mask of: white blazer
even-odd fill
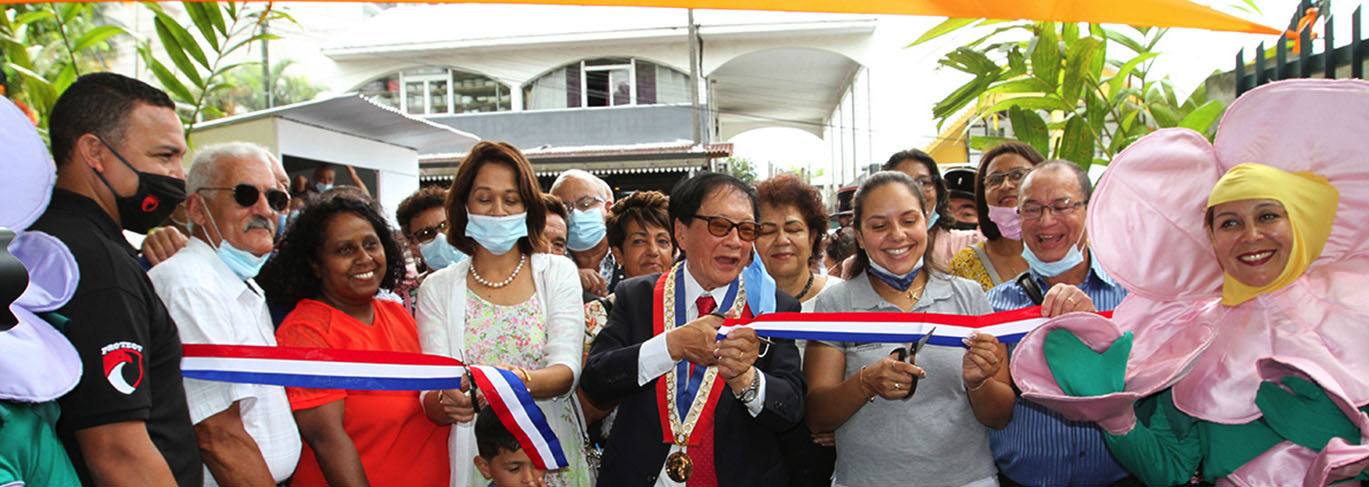
[[[579,382],[585,323],[578,269],[568,257],[537,253],[531,255],[529,264],[534,280],[535,294],[540,300],[546,316],[547,343],[544,348],[547,366],[561,364],[572,370],[574,384]],[[468,358],[465,352],[466,278],[472,259],[464,259],[428,276],[418,290],[416,323],[423,352],[464,359]],[[473,422],[454,424],[449,439],[449,453],[451,457],[452,487],[465,486],[474,469],[473,462],[476,451]],[[538,401],[539,405],[544,401],[567,400],[573,397],[574,385],[566,395]],[[562,442],[574,446],[578,439]]]

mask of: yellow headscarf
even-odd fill
[[[1223,288],[1222,304],[1232,306],[1248,301],[1258,295],[1287,286],[1303,274],[1319,256],[1330,234],[1338,203],[1339,193],[1325,178],[1307,171],[1292,173],[1261,164],[1247,163],[1233,167],[1216,184],[1209,197],[1207,207],[1210,209],[1218,204],[1249,199],[1272,199],[1281,203],[1288,214],[1293,240],[1286,267],[1274,281],[1262,287],[1247,286],[1226,273]]]

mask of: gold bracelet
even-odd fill
[[[972,392],[976,391],[982,388],[985,384],[991,380],[991,378],[985,378],[980,384],[974,387],[968,387],[967,383],[967,391]]]
[[[441,405],[443,397],[443,390],[438,390],[437,392],[437,396],[439,403],[439,405]]]
[[[526,386],[530,388],[531,380],[529,372],[524,368],[520,366],[516,366],[516,367],[520,374],[523,378],[523,381]]]
[[[865,386],[863,378],[863,374],[867,366],[863,366],[858,373],[858,382],[861,388],[862,392],[865,392]],[[873,403],[878,394],[876,393],[871,393],[866,397],[867,403]]]

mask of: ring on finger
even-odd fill
[[[902,385],[896,382],[893,384],[893,388],[896,390],[900,390]]]
[[[1075,301],[1075,297],[1072,296],[1067,299],[1067,303],[1069,304],[1073,304]]]

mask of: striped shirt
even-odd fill
[[[1004,430],[990,430],[991,446],[998,469],[1009,478],[1024,485],[1043,486],[1106,486],[1124,478],[1129,474],[1112,456],[1105,445],[1101,429],[1092,422],[1072,421],[1045,407],[1019,398],[1014,403],[1012,420]],[[1116,308],[1129,292],[1113,281],[1090,255],[1090,272],[1083,282],[1077,285],[1093,302],[1098,311],[1107,311]],[[987,293],[988,300],[995,311],[1013,310],[1031,306],[1035,304],[1014,280],[996,286]],[[1050,287],[1041,276],[1031,273],[1044,294]]]

